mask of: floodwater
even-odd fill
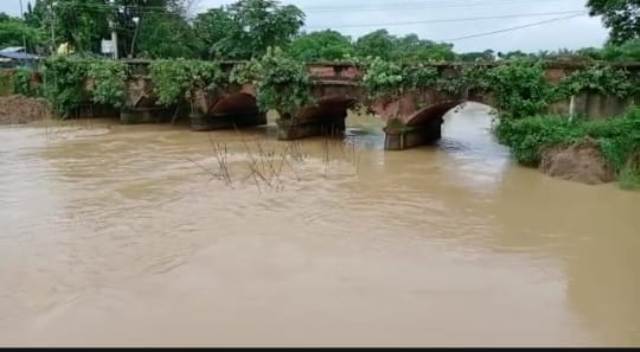
[[[265,346],[441,346],[464,345],[495,346],[640,346],[640,194],[619,190],[616,185],[589,186],[553,179],[510,162],[508,151],[491,141],[489,114],[475,106],[447,118],[444,140],[438,145],[399,152],[383,152],[383,136],[369,127],[350,129],[344,140],[316,138],[296,143],[274,142],[273,127],[197,134],[178,126],[119,126],[116,121],[82,121],[0,128],[0,346],[80,345]]]

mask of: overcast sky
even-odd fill
[[[376,29],[385,28],[394,34],[416,33],[423,38],[439,41],[448,41],[454,43],[456,52],[481,51],[488,48],[498,51],[521,50],[525,51],[554,50],[562,48],[575,49],[590,46],[601,46],[607,37],[607,31],[603,27],[599,18],[592,18],[586,15],[570,18],[566,18],[575,14],[571,11],[586,11],[585,4],[587,0],[287,0],[281,2],[296,5],[307,13],[306,30],[310,31],[331,28],[351,36],[356,37]],[[196,0],[197,4],[195,11],[203,11],[208,8],[235,2],[232,0]],[[19,0],[0,0],[0,10],[15,15],[19,14]],[[490,32],[538,23],[548,21],[541,25],[490,35],[458,40],[451,39]],[[28,0],[23,0],[25,7]],[[530,14],[546,14],[534,16]],[[486,17],[501,17],[500,19]]]

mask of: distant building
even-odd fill
[[[36,66],[41,58],[40,56],[35,55],[27,53],[24,47],[7,47],[0,50],[0,68],[32,67]]]

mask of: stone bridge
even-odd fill
[[[367,98],[367,93],[359,83],[363,72],[351,64],[309,64],[308,68],[313,84],[312,92],[314,104],[301,109],[290,119],[281,118],[277,121],[279,140],[290,140],[344,131],[348,111],[361,103],[385,122],[385,149],[390,150],[400,150],[432,142],[440,138],[440,132],[445,114],[452,109],[466,102],[477,102],[494,107],[494,97],[491,92],[463,90],[465,92],[452,94],[434,89],[424,89],[408,92],[396,98],[371,100]],[[201,131],[266,124],[266,114],[258,109],[256,98],[256,88],[250,85],[232,87],[216,92],[199,92],[192,100],[192,110],[188,112],[193,130]],[[149,78],[142,74],[128,82],[129,90],[127,108],[120,113],[123,122],[153,121],[169,118],[174,112],[157,107]],[[594,118],[613,116],[622,113],[633,102],[591,93],[584,93],[570,99],[553,104],[549,109],[551,113],[568,114],[579,114]],[[552,83],[556,83],[583,66],[579,64],[556,63],[545,65],[545,78]],[[433,64],[443,78],[461,73],[462,64]],[[230,70],[235,63],[226,63],[225,68]],[[130,64],[145,66],[143,62]]]

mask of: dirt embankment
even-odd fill
[[[39,98],[31,98],[19,95],[14,95],[10,96],[0,97],[0,124],[17,124],[26,123],[38,120],[47,119],[51,118],[52,112],[50,105],[46,100]]]
[[[570,146],[558,147],[554,147],[545,151],[540,166],[541,171],[550,176],[591,185],[596,185],[615,181],[615,172],[611,166],[604,157],[597,142],[592,139],[586,139],[583,141]]]

